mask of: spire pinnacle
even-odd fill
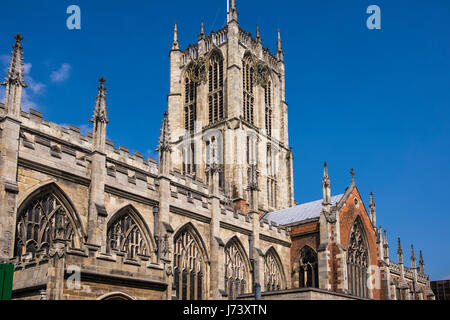
[[[425,266],[423,257],[422,252],[422,250],[420,250],[419,265],[419,269],[421,273],[424,273],[424,266]]]
[[[157,150],[161,152],[162,151],[172,151],[170,144],[170,130],[168,117],[168,113],[169,112],[165,111],[161,129],[160,134],[159,144]]]
[[[388,246],[387,234],[387,230],[385,228],[384,232],[383,243],[385,246]]]
[[[277,51],[282,51],[282,43],[281,38],[280,29],[278,29],[277,47]]]
[[[403,264],[403,252],[402,250],[400,237],[398,237],[398,247],[397,251],[398,259],[398,263]]]
[[[282,44],[280,32],[280,29],[278,29],[277,49],[276,56],[279,62],[284,60],[284,54],[282,48]]]
[[[106,89],[105,85],[106,79],[102,76],[98,81],[100,82],[100,86],[96,89],[98,89],[98,93],[96,99],[96,103],[94,107],[94,113],[92,119],[89,121],[95,123],[99,122],[108,123],[108,121],[106,111],[107,107],[106,106]]]
[[[332,204],[331,203],[331,186],[330,179],[328,175],[328,171],[327,164],[325,161],[324,165],[323,174],[323,184],[322,182],[323,188],[323,204],[328,205]]]
[[[204,36],[205,35],[204,28],[204,22],[205,21],[201,20],[201,30],[200,35]]]
[[[237,22],[238,12],[237,12],[235,0],[231,0],[231,5],[227,14],[227,23],[228,23],[234,20]]]
[[[411,244],[411,257],[410,255],[411,262],[411,266],[412,268],[416,268],[416,258],[415,256],[413,244]]]
[[[173,40],[171,48],[173,50],[178,50],[180,49],[178,41],[178,37],[177,22],[175,22],[174,27],[173,36]]]
[[[100,82],[100,86],[98,88],[98,93],[96,98],[96,102],[94,108],[94,112],[92,117],[89,121],[93,123],[93,146],[94,150],[101,151],[103,152],[105,146],[106,136],[106,125],[108,121],[106,109],[106,95],[105,78],[102,76],[98,81]]]
[[[256,27],[256,39],[259,41],[261,41],[260,30],[259,28],[259,24],[257,24]]]
[[[13,47],[13,51],[11,53],[11,57],[8,70],[7,75],[2,85],[6,86],[7,85],[20,86],[26,88],[27,86],[24,81],[24,70],[23,65],[24,67],[23,58],[23,47],[20,42],[24,39],[20,33],[17,33],[14,38],[16,41]]]

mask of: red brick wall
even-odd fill
[[[319,224],[316,220],[311,222],[291,227],[291,239],[292,241],[290,253],[291,262],[291,266],[294,266],[295,261],[301,249],[306,245],[312,247],[316,252],[319,245],[320,240],[319,233]],[[292,274],[292,270],[290,270],[291,278],[291,283],[294,283],[294,279]]]
[[[378,252],[376,240],[376,236],[360,195],[356,187],[355,187],[345,203],[341,208],[339,212],[340,224],[340,241],[343,247],[347,248],[348,245],[349,235],[351,229],[354,221],[358,215],[361,219],[363,228],[368,242],[369,260],[371,265],[378,265]],[[381,299],[381,289],[372,289],[373,297],[375,299]],[[354,205],[354,200],[357,197],[359,204],[358,208]]]

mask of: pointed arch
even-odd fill
[[[368,276],[367,271],[370,264],[370,260],[368,242],[360,216],[358,215],[354,220],[349,234],[347,252],[347,276],[348,286],[350,294],[361,297],[369,298],[369,291],[367,285],[367,280]]]
[[[15,245],[14,254],[20,261],[24,255],[29,255],[33,258],[39,250],[43,255],[47,254],[53,245],[56,238],[68,242],[70,246],[80,248],[82,243],[86,236],[81,221],[73,203],[67,195],[57,183],[53,181],[48,181],[31,189],[23,198],[18,206],[16,222]]]
[[[313,248],[308,245],[304,245],[299,252],[294,262],[293,275],[293,281],[296,287],[302,288],[305,287],[313,287],[318,288],[319,284],[318,277],[318,257],[317,253]]]
[[[189,222],[179,228],[174,235],[174,255],[173,264],[174,284],[176,297],[180,300],[203,300],[206,296],[205,292],[207,275],[208,271],[207,266],[208,257],[206,247],[200,234],[192,223]]]
[[[208,58],[211,59],[215,56],[216,56],[221,59],[223,60],[224,59],[222,51],[216,46],[214,46],[210,51],[208,55]]]
[[[176,238],[187,229],[192,235],[195,240],[198,244],[205,258],[205,262],[209,263],[209,256],[208,254],[206,245],[201,235],[198,230],[192,222],[188,222],[178,227],[174,234],[174,239]]]
[[[125,204],[125,205],[116,210],[107,223],[107,239],[106,244],[108,252],[114,251],[126,253],[128,259],[136,259],[138,255],[151,256],[156,247],[153,237],[147,224],[137,209],[131,204]]]
[[[97,298],[96,300],[137,300],[131,296],[126,294],[122,292],[116,291],[118,292],[113,292],[105,294]]]
[[[225,273],[224,277],[225,285],[225,290],[228,294],[229,299],[234,299],[241,294],[248,293],[250,288],[251,288],[250,275],[251,268],[250,261],[244,247],[238,237],[235,234],[227,243],[224,250],[225,256]]]
[[[264,290],[268,291],[272,291],[281,290],[286,288],[286,279],[282,262],[277,252],[272,245],[266,252],[264,256]]]

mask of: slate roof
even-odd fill
[[[263,218],[281,225],[285,225],[289,224],[319,217],[322,209],[322,200],[323,199],[319,200],[302,204],[292,207],[268,213],[263,216]],[[345,195],[342,194],[331,197],[331,202],[332,206],[336,205],[342,198]]]

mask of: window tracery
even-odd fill
[[[229,299],[235,300],[238,295],[246,293],[247,288],[247,276],[248,272],[245,260],[237,245],[235,241],[231,241],[225,248],[225,291],[227,292]]]
[[[369,264],[368,259],[368,250],[367,245],[359,219],[357,219],[354,223],[351,230],[347,252],[347,264],[348,284],[349,292],[355,296],[364,297],[368,297],[367,278],[367,269]]]
[[[68,216],[67,208],[65,208],[59,199],[51,192],[45,192],[29,203],[25,209],[19,214],[16,227],[15,256],[19,258],[19,262],[25,254],[31,258],[35,258],[37,250],[43,250],[44,254],[48,254],[50,249],[53,245],[55,239],[63,240],[69,242],[73,247],[75,235],[74,227]]]
[[[177,298],[181,300],[200,300],[203,296],[204,265],[202,253],[199,245],[189,229],[184,229],[174,240],[174,285]]]
[[[144,236],[143,232],[137,224],[134,218],[129,213],[125,213],[115,219],[108,228],[107,233],[107,248],[108,252],[115,251],[125,252],[128,259],[136,259],[138,255],[150,256],[149,246]]]

